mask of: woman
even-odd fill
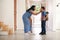
[[[41,12],[36,13],[35,9],[36,11],[36,6],[34,5],[32,5],[30,9],[29,7],[28,11],[27,9],[23,16],[23,20],[24,26],[24,33],[30,33],[31,31],[31,26],[32,26],[30,21],[32,13],[34,15],[40,14],[39,13]]]

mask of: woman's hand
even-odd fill
[[[36,15],[40,13],[40,10],[39,12],[35,11],[30,10],[32,11],[30,12],[34,15]]]

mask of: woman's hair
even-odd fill
[[[25,11],[28,12],[28,11],[33,10],[34,11],[36,6],[34,5],[33,5],[28,9]]]

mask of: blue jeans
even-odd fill
[[[41,29],[42,29],[41,31],[42,33],[46,33],[46,26],[45,28],[46,24],[46,22],[47,21],[43,20],[41,22]]]

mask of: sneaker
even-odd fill
[[[43,34],[43,32],[42,32],[38,34]]]
[[[39,35],[46,35],[46,33],[41,33],[43,32],[39,33]]]

